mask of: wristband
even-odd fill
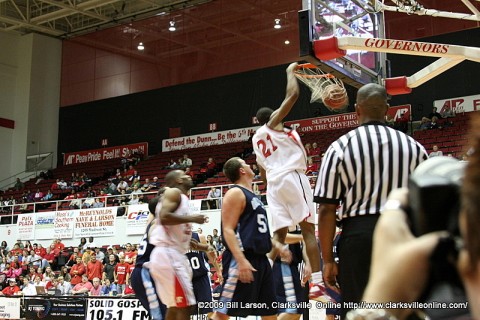
[[[403,210],[402,204],[401,201],[394,199],[391,199],[387,200],[384,206],[383,210]]]

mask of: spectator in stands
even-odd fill
[[[94,204],[93,202],[92,208],[103,208],[105,206],[104,202],[101,202],[99,197],[98,197],[94,199]]]
[[[180,168],[180,164],[177,164],[174,159],[170,159],[170,160],[165,167],[165,169],[175,169]]]
[[[318,148],[318,144],[315,142],[312,143],[312,148],[310,153],[311,155],[311,157],[320,157],[321,152],[319,146]]]
[[[93,194],[89,192],[87,192],[87,194],[82,206],[82,208],[91,208],[93,205],[95,201],[95,199]]]
[[[122,194],[122,190],[126,192],[127,192],[128,188],[129,187],[127,182],[122,178],[119,182],[116,189],[117,193],[115,194]]]
[[[131,264],[136,256],[137,256],[137,253],[131,243],[127,243],[125,246],[125,253],[124,251],[125,262]]]
[[[439,118],[435,116],[431,118],[431,123],[430,121],[429,129],[441,129],[442,127],[442,126],[438,121]]]
[[[16,184],[15,182],[14,187],[18,192],[18,190],[22,190],[25,186],[23,182],[21,182],[19,178],[16,178]]]
[[[134,173],[127,179],[130,181],[136,182],[135,181],[135,180],[139,182],[141,180],[141,176],[139,175],[137,170],[134,170]]]
[[[71,209],[78,209],[82,208],[82,199],[80,194],[74,194],[74,199],[70,202],[69,207]]]
[[[110,181],[106,182],[105,186],[102,190],[105,194],[110,195],[116,194],[117,190],[117,186],[113,181]]]
[[[122,296],[126,297],[129,296],[135,296],[135,293],[131,285],[131,279],[128,279],[128,283],[127,281],[125,288],[122,293]]]
[[[155,176],[153,179],[153,182],[151,182],[152,186],[151,190],[152,189],[158,189],[160,186],[160,182],[158,181],[158,177]]]
[[[126,204],[128,200],[126,195],[126,191],[122,189],[120,195],[116,197],[113,201],[113,204],[116,206],[122,206],[126,205]]]
[[[93,286],[92,285],[88,280],[88,278],[86,274],[83,274],[81,278],[81,282],[75,285],[71,291],[72,294],[75,295],[86,294],[90,291]]]
[[[141,187],[141,184],[139,180],[138,179],[134,179],[132,183],[127,190],[127,193],[131,193],[135,191],[135,193],[141,193],[141,191],[139,191]]]
[[[206,165],[207,172],[206,173],[207,178],[211,177],[215,175],[216,171],[217,164],[216,163],[212,157],[210,157],[207,162]]]
[[[442,115],[441,114],[437,112],[437,108],[435,107],[433,107],[432,111],[428,116],[428,118],[433,120],[433,117],[437,117],[437,119],[441,119],[442,117]]]
[[[432,149],[434,150],[429,154],[429,157],[443,156],[443,152],[440,150],[439,149],[438,145],[433,145]]]
[[[115,279],[114,274],[116,263],[117,265],[116,256],[111,252],[112,247],[109,247],[110,254],[108,254],[108,262],[105,263],[103,270],[103,277],[102,277],[104,280],[107,279],[112,283],[113,283]]]
[[[94,278],[102,278],[103,269],[103,265],[102,262],[96,259],[96,255],[97,254],[93,253],[90,258],[90,260],[87,264],[86,268],[86,272],[89,281],[93,281]]]
[[[186,169],[184,168],[191,167],[193,163],[192,161],[193,160],[188,157],[188,154],[184,154],[182,160],[181,165],[180,163],[181,168]]]
[[[19,201],[18,210],[19,212],[24,213],[29,213],[33,211],[29,209],[29,206],[26,200],[22,199]]]
[[[95,250],[93,249],[97,246],[96,245],[94,241],[94,237],[89,237],[88,241],[84,246],[84,250],[89,249]]]
[[[119,255],[120,262],[116,264],[114,272],[114,278],[119,292],[123,292],[125,288],[126,282],[126,277],[129,266],[129,264],[125,262],[125,256],[122,254]]]
[[[214,186],[212,186],[211,189],[207,195],[207,199],[212,199],[207,201],[207,206],[209,210],[214,209],[219,209],[220,207],[219,203],[221,195],[221,191]]]
[[[319,169],[319,165],[318,162],[314,162],[313,158],[311,157],[309,157],[307,161],[307,169],[305,173],[307,175],[315,175],[317,174]]]
[[[139,197],[139,195],[137,194],[131,194],[129,197],[129,201],[126,203],[129,205],[136,205],[140,203],[141,203]]]
[[[40,189],[36,189],[38,190],[34,193],[34,197],[33,200],[36,201],[41,201],[44,196],[44,194],[41,190],[40,192]]]
[[[32,295],[37,295],[35,287],[29,276],[28,275],[23,278],[23,285],[21,289],[23,295],[29,296]]]
[[[143,192],[150,192],[151,188],[152,190],[152,184],[151,186],[149,178],[146,178],[144,183],[141,187],[140,190]]]
[[[65,281],[70,282],[71,278],[71,277],[68,270],[67,266],[62,266],[59,273],[59,277],[63,277]]]
[[[104,258],[105,260],[105,255],[103,251],[102,251],[100,247],[95,247],[95,251],[96,259],[99,261],[103,264]]]
[[[134,169],[133,165],[129,165],[128,169],[123,175],[125,179],[132,181],[133,181],[133,179],[131,180],[129,179],[136,174],[136,170]]]
[[[418,130],[425,130],[430,129],[430,125],[431,121],[430,119],[426,117],[422,117],[422,119],[419,127]]]
[[[53,192],[52,194],[51,190],[48,190],[46,194],[41,198],[41,201],[48,201],[52,200],[53,196]]]
[[[56,183],[59,188],[59,189],[63,190],[71,188],[70,187],[66,181],[62,178],[63,179],[57,179],[57,182]],[[53,185],[52,188],[53,190]]]
[[[311,156],[311,145],[310,143],[306,143],[304,147],[306,152],[306,154],[307,156]]]
[[[54,251],[51,246],[50,246],[46,248],[46,255],[43,257],[48,263],[47,267],[55,268],[56,270],[57,266],[57,256],[56,256]]]
[[[20,290],[15,279],[13,278],[9,278],[8,281],[9,286],[0,291],[0,295],[7,296],[12,296],[17,294]]]
[[[261,179],[260,171],[257,164],[255,163],[253,164],[252,165],[252,170],[254,174],[255,174],[254,179]]]
[[[51,267],[46,267],[43,275],[43,279],[45,282],[50,281],[56,277],[56,276]]]
[[[57,289],[60,290],[60,295],[70,295],[72,290],[72,286],[71,284],[64,276],[60,275],[57,279],[58,279]]]
[[[94,277],[92,282],[93,284],[92,289],[91,287],[89,296],[100,296],[102,291],[103,287],[101,284],[100,278],[96,277]]]
[[[108,296],[113,295],[114,291],[116,293],[118,292],[117,287],[109,278],[105,278],[104,280],[104,284],[102,288],[101,295],[104,296]]]

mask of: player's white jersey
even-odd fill
[[[282,173],[296,170],[305,171],[307,166],[307,159],[306,152],[300,138],[299,134],[294,130],[286,128],[282,131],[277,131],[270,128],[265,124],[257,130],[252,140],[254,150],[257,158],[257,162],[266,170],[267,180],[273,180]]]
[[[184,254],[189,250],[192,231],[192,225],[189,223],[174,225],[162,225],[159,218],[158,221],[158,225],[152,232],[150,236],[150,242],[158,247],[169,247],[175,249]],[[189,215],[189,200],[187,196],[181,193],[181,200],[178,207],[174,213],[181,216],[185,216]],[[161,207],[161,201],[159,201],[156,208],[156,214],[158,217]]]

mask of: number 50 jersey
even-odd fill
[[[270,231],[266,211],[260,199],[252,192],[240,186],[236,185],[231,188],[240,188],[243,192],[246,198],[246,202],[244,210],[240,217],[235,231],[240,247],[243,251],[262,255],[268,253],[272,247]],[[224,240],[225,247],[229,250],[228,246]]]

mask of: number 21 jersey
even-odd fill
[[[267,180],[274,180],[283,173],[297,170],[306,171],[307,164],[307,160],[306,152],[300,138],[299,134],[294,130],[285,127],[282,131],[277,131],[270,128],[265,124],[257,130],[252,140],[253,146],[257,159],[258,164],[264,168],[267,176]]]

